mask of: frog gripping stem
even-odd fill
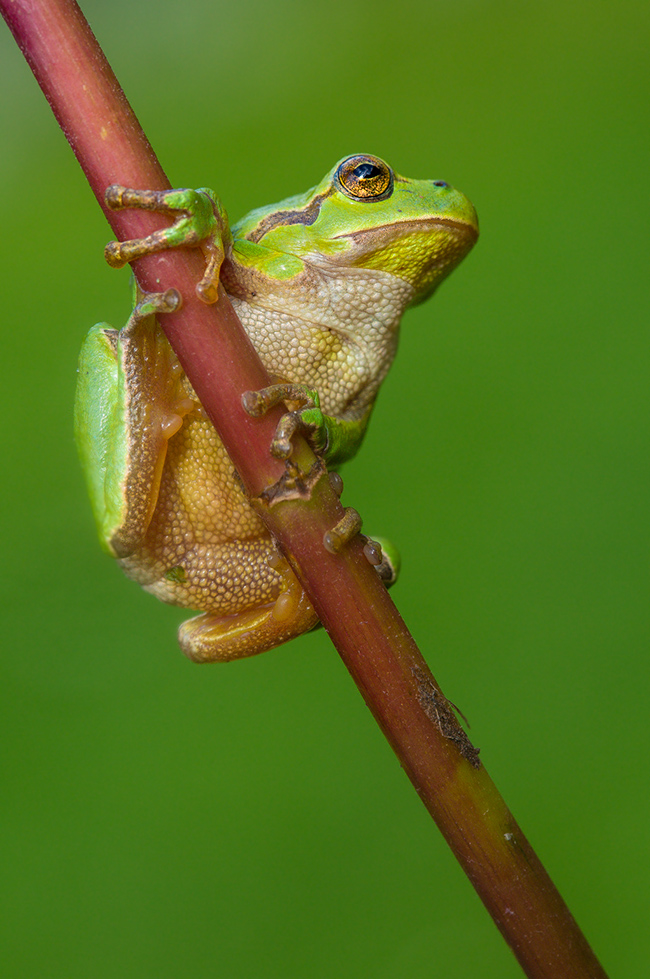
[[[318,481],[317,506],[305,506],[297,499],[267,509],[268,528],[297,567],[318,612],[366,701],[419,794],[530,979],[604,979],[605,974],[536,855],[482,766],[473,767],[454,742],[454,718],[440,722],[438,689],[410,634],[363,554],[362,542],[355,538],[335,556],[323,551],[323,533],[340,519],[340,508],[325,480]],[[167,179],[78,6],[69,0],[0,0],[4,17],[29,62],[79,160],[99,201],[117,176],[133,186],[168,186]],[[230,407],[245,390],[262,389],[268,380],[227,302],[210,309],[189,301],[197,267],[193,257],[174,253],[180,292],[186,296],[182,325],[175,315],[163,318],[165,333],[187,367],[187,374],[209,417],[214,420],[243,480],[252,488],[270,484],[278,473],[277,459],[269,463],[268,442],[273,425],[262,419],[257,441],[238,403],[238,415]],[[343,193],[358,194],[357,184],[363,185],[367,208],[382,205],[367,159],[337,176]],[[131,242],[149,241],[139,255],[147,255],[161,243],[157,234],[141,239],[131,237],[140,230],[110,214],[115,235]],[[137,270],[145,293],[177,283],[156,280],[163,267],[152,262]],[[226,378],[229,371],[236,380],[213,384],[214,377]],[[111,257],[131,261],[119,247]],[[240,446],[248,439],[256,444],[243,453]],[[238,339],[240,358],[235,355],[234,330]]]
[[[211,191],[186,189],[167,191],[139,190],[115,184],[108,187],[105,194],[105,203],[114,211],[133,208],[160,213],[174,217],[174,222],[170,227],[154,232],[143,238],[109,242],[105,247],[104,254],[106,262],[113,268],[119,268],[141,257],[177,247],[201,247],[206,261],[205,273],[196,287],[197,296],[208,305],[217,302],[220,270],[224,255],[224,250],[220,235],[220,206]]]
[[[278,424],[269,450],[277,459],[288,459],[291,455],[293,438],[298,432],[310,440],[319,427],[317,423],[306,420],[308,412],[316,411],[322,421],[322,415],[317,394],[303,385],[279,383],[257,391],[246,391],[242,397],[242,404],[247,413],[254,417],[259,417],[281,402],[296,404],[298,407],[285,413]],[[316,452],[319,446],[314,446]]]
[[[338,554],[347,543],[355,536],[359,533],[362,527],[362,519],[359,513],[353,507],[347,507],[343,516],[339,522],[332,528],[324,534],[323,540],[323,544],[326,550],[333,554]]]

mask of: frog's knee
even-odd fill
[[[276,600],[229,616],[205,613],[182,624],[179,631],[179,642],[184,653],[195,662],[223,662],[255,655],[273,648],[314,628],[318,621],[318,617],[297,578],[284,557],[274,551],[267,561],[281,578],[281,590]]]
[[[198,663],[225,662],[259,654],[313,629],[319,619],[302,589],[300,596],[283,594],[273,603],[223,618],[208,612],[183,623],[179,630],[179,644],[187,657]]]

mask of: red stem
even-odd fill
[[[323,533],[341,517],[342,510],[326,479],[320,479],[309,501],[288,501],[266,511],[266,523],[292,561],[321,618],[369,706],[417,790],[528,976],[540,979],[607,979],[561,898],[467,740],[382,584],[362,555],[358,537],[339,555],[329,555],[322,546]],[[170,185],[77,5],[71,0],[0,0],[0,8],[62,127],[117,238],[123,239],[146,235],[167,223],[158,215],[140,211],[109,212],[104,203],[104,189],[112,183],[162,190]],[[261,419],[252,419],[241,409],[241,392],[265,386],[270,381],[223,291],[216,306],[206,307],[195,298],[194,287],[203,270],[198,252],[174,251],[146,257],[133,264],[141,287],[152,292],[174,286],[185,299],[182,312],[163,317],[163,328],[252,497],[279,478],[284,469],[267,451],[281,409]],[[296,461],[305,470],[313,459],[306,445],[298,446]]]

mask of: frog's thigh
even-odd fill
[[[119,424],[119,402],[118,331],[110,329],[106,324],[98,324],[91,329],[85,339],[80,353],[75,401],[75,436],[90,495],[93,511],[102,543],[110,550],[111,529],[119,518],[119,501],[112,499],[107,492],[107,483],[112,482],[112,473],[124,467],[125,445],[124,427]]]
[[[81,351],[75,416],[77,439],[100,536],[108,550],[117,557],[126,557],[140,545],[147,530],[157,501],[162,470],[168,441],[181,425],[183,415],[195,406],[179,390],[179,366],[153,316],[139,317],[136,310],[126,328],[119,333],[101,324],[90,330]]]
[[[251,656],[273,648],[312,629],[318,623],[318,617],[294,573],[285,561],[281,560],[273,567],[282,576],[282,591],[275,601],[229,616],[221,616],[211,613],[202,614],[182,624],[179,630],[179,641],[182,651],[196,663],[223,662]]]

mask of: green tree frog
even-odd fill
[[[306,392],[298,415],[317,452],[334,467],[353,456],[361,444],[379,388],[395,356],[400,318],[406,308],[427,299],[474,245],[479,231],[472,203],[444,181],[405,179],[374,155],[358,154],[341,160],[311,191],[251,212],[230,229],[222,206],[210,190],[179,190],[162,193],[111,188],[113,206],[145,207],[173,214],[177,222],[151,238],[107,246],[107,260],[118,267],[137,256],[164,248],[200,244],[209,263],[197,290],[207,302],[216,299],[215,279],[221,279],[246,330],[270,374]],[[90,331],[81,350],[75,410],[76,437],[101,541],[129,576],[163,601],[202,612],[181,625],[178,638],[184,653],[197,662],[232,660],[267,650],[316,626],[317,616],[287,562],[279,554],[262,521],[250,507],[223,446],[158,325],[157,318],[173,307],[178,297],[173,292],[138,296],[128,324],[118,332],[101,323]],[[288,455],[291,443],[272,447],[276,454]]]

